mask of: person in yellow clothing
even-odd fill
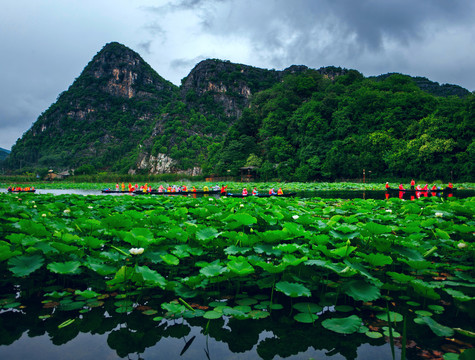
[[[122,190],[123,193],[125,190],[125,184],[122,182],[121,186]]]
[[[208,192],[209,190],[210,189],[206,186],[204,186],[203,190],[204,192]]]
[[[277,195],[283,195],[283,193],[282,188],[279,188],[277,192]]]

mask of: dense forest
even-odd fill
[[[263,179],[310,181],[361,177],[363,169],[374,178],[416,177],[430,179],[444,179],[473,180],[475,151],[475,95],[456,85],[440,85],[425,78],[394,74],[366,78],[358,71],[332,67],[310,69],[305,66],[293,66],[282,71],[269,70],[213,59],[199,62],[178,87],[162,78],[135,52],[118,43],[109,43],[95,56],[68,90],[59,95],[57,101],[48,108],[14,146],[10,155],[1,165],[11,173],[40,172],[52,168],[59,170],[74,169],[76,174],[100,172],[130,173],[181,173],[191,175],[239,175],[241,166],[253,166],[257,175]]]
[[[363,169],[377,177],[420,177],[430,179],[448,179],[452,176],[467,179],[473,178],[475,153],[475,97],[472,93],[461,98],[457,96],[440,97],[429,94],[420,89],[411,77],[398,74],[394,74],[381,80],[366,79],[358,72],[353,70],[331,82],[312,69],[303,74],[291,75],[270,89],[256,94],[251,105],[229,132],[221,148],[213,155],[217,173],[223,173],[229,167],[235,172],[241,166],[257,166],[260,174],[266,178],[277,178],[302,181],[321,179],[348,178],[360,178]]]

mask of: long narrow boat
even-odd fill
[[[212,190],[206,191],[200,190],[194,191],[190,191],[164,192],[160,192],[157,190],[153,190],[150,192],[146,192],[138,190],[139,191],[134,191],[133,193],[137,195],[186,195],[201,194],[199,195],[208,194],[220,194],[221,190]]]
[[[392,193],[396,193],[403,192],[407,194],[414,194],[418,192],[423,193],[447,193],[452,193],[458,189],[456,188],[449,188],[447,187],[443,189],[435,189],[437,190],[427,189],[428,190],[423,189],[417,190],[418,189],[411,190],[413,189],[405,189],[401,190],[397,188],[392,188],[386,189],[387,192]]]
[[[296,195],[295,191],[290,193],[285,193],[281,195],[275,194],[263,194],[251,195],[253,194],[244,195],[241,193],[227,193],[226,196],[231,197],[236,197],[240,198],[249,197],[259,197],[263,198],[272,197],[292,197]]]
[[[12,192],[16,193],[27,192],[32,193],[36,192],[36,189],[24,190],[16,190],[8,189],[8,192]]]

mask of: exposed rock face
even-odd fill
[[[147,170],[151,174],[177,173],[192,176],[202,175],[202,169],[199,167],[194,167],[191,169],[184,170],[180,170],[176,168],[176,161],[166,155],[166,154],[160,153],[155,156],[147,154],[144,154],[139,161],[137,165],[137,170]],[[133,170],[131,168],[130,174]]]

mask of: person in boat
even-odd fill
[[[131,192],[133,191],[133,187],[131,183],[129,181],[128,187],[128,191]]]
[[[279,188],[277,192],[277,195],[283,195],[283,191],[282,188]]]
[[[242,193],[243,196],[248,196],[248,192],[246,188],[243,188]]]
[[[412,190],[416,189],[415,188],[415,181],[413,178],[410,183],[411,189]]]
[[[186,185],[183,185],[182,187],[182,191],[185,192],[189,191],[188,190]]]
[[[162,193],[164,190],[164,189],[163,185],[160,185],[158,189],[158,192]]]
[[[386,190],[389,190],[390,188],[389,184],[390,183],[386,182],[385,187]]]
[[[427,191],[428,189],[428,184],[424,184],[426,185],[421,189]]]
[[[168,184],[167,191],[167,192],[171,192],[172,191],[172,187],[169,185]]]
[[[192,188],[192,192],[196,192],[196,189],[194,185]]]
[[[12,187],[10,185],[7,189],[8,192],[11,192],[12,191]]]
[[[139,188],[138,184],[136,182],[135,186],[135,190],[138,190]]]
[[[416,188],[417,192],[418,191],[422,190],[421,186],[419,185],[417,185]]]
[[[210,189],[206,186],[204,186],[203,189],[204,192],[208,192],[209,190]]]
[[[119,191],[119,183],[116,183],[116,187],[115,185],[116,191]]]
[[[399,188],[400,192],[401,191],[405,190],[402,184],[403,183],[400,183]]]
[[[448,184],[448,188],[451,189],[453,189],[453,185],[450,181]]]
[[[222,185],[221,188],[220,192],[222,193],[220,194],[226,194],[227,185],[225,186],[226,185]]]
[[[125,190],[125,185],[122,181],[121,188],[123,193]]]
[[[257,196],[258,195],[258,191],[256,187],[252,190],[252,195]]]
[[[436,185],[432,185],[434,186],[430,189],[433,190],[438,190]]]
[[[275,188],[271,188],[269,191],[269,195],[276,195],[276,193],[274,189]]]

